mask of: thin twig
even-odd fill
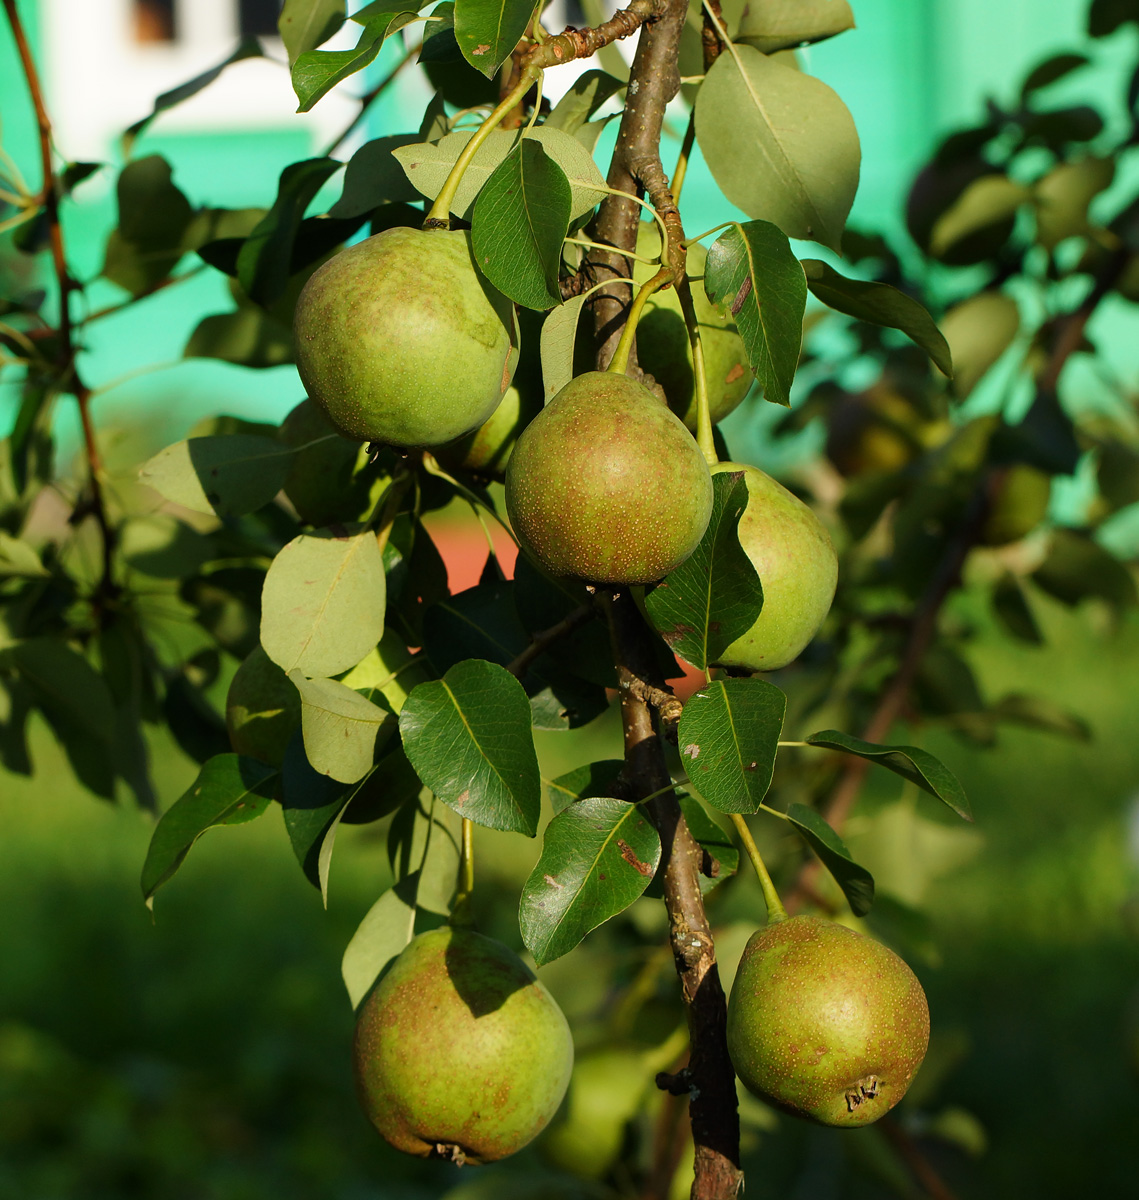
[[[881,1120],[880,1127],[885,1137],[910,1169],[917,1181],[932,1200],[956,1200],[955,1195],[944,1182],[925,1156],[915,1141],[900,1123],[892,1115],[888,1115]]]
[[[592,602],[583,605],[569,613],[564,619],[548,629],[533,635],[530,644],[506,666],[506,670],[519,679],[524,675],[532,662],[549,648],[554,643],[596,617],[599,611]]]
[[[57,360],[60,385],[76,394],[89,473],[90,496],[78,503],[73,517],[82,510],[90,512],[100,528],[103,550],[102,575],[95,594],[97,603],[112,596],[116,590],[113,580],[114,534],[108,520],[101,483],[102,464],[90,410],[90,391],[81,380],[75,364],[76,352],[69,296],[78,286],[67,267],[59,209],[59,190],[54,170],[51,123],[46,109],[41,83],[15,0],[2,0],[13,35],[37,119],[42,171],[42,194],[53,263],[59,292],[60,321]]]

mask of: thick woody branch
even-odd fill
[[[630,84],[607,180],[610,187],[629,194],[648,190],[670,229],[680,229],[679,217],[660,166],[659,150],[665,107],[679,90],[680,78],[677,63],[680,33],[687,13],[686,0],[663,0],[657,15],[642,31],[632,68]],[[611,195],[606,197],[592,228],[592,240],[624,250],[635,249],[641,207],[632,199]],[[631,299],[626,285],[599,290],[592,303],[597,334],[599,364],[607,364],[616,348]],[[594,283],[630,275],[630,261],[618,254],[592,250],[585,267]],[[670,266],[683,272],[683,259],[670,258]],[[670,241],[680,241],[670,233]]]
[[[646,806],[661,837],[664,897],[669,919],[670,943],[680,983],[691,1041],[691,1056],[683,1079],[690,1096],[689,1108],[695,1151],[695,1174],[691,1200],[734,1200],[742,1185],[738,1151],[739,1129],[734,1073],[726,1046],[726,1001],[718,973],[713,941],[699,884],[703,854],[686,825],[675,794],[668,790],[670,782],[656,711],[638,695],[637,683],[648,678],[657,686],[648,632],[632,598],[623,593],[611,597],[609,612],[619,679],[626,762],[624,774],[635,795],[644,797],[659,792]]]

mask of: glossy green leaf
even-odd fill
[[[386,724],[388,733],[394,732],[396,716],[344,684],[331,679],[305,679],[301,672],[294,670],[288,674],[301,696],[302,728],[306,756],[315,770],[341,782],[354,783],[365,776],[372,765],[378,737]]]
[[[590,154],[577,138],[559,129],[541,125],[527,132],[522,141],[536,141],[549,157],[561,168],[569,182],[571,193],[570,219],[576,222],[604,198],[605,181]],[[472,135],[467,132],[454,132],[433,144],[422,142],[395,149],[392,154],[401,164],[409,179],[422,195],[433,201],[443,186],[455,162]],[[489,135],[471,160],[452,202],[451,212],[470,221],[475,200],[490,177],[520,140],[515,133],[497,131]]]
[[[391,824],[398,850],[391,858],[397,882],[370,909],[345,950],[341,971],[352,1003],[356,1007],[389,964],[401,952],[416,933],[438,925],[440,918],[449,915],[451,898],[455,890],[459,852],[458,820],[448,808],[418,799],[401,808]]]
[[[565,174],[534,139],[524,138],[505,158],[484,185],[473,207],[471,245],[478,268],[500,292],[523,306],[543,311],[560,304],[559,273],[562,247],[569,225],[571,206],[570,186]]]
[[[284,0],[278,21],[278,30],[286,50],[290,68],[301,54],[316,49],[334,35],[344,22],[346,13],[345,0]]]
[[[282,488],[295,451],[274,438],[252,435],[236,434],[188,439],[167,447],[152,458],[140,469],[140,480],[168,500],[196,512],[226,516],[236,516],[255,511],[272,500]]]
[[[119,223],[108,240],[102,274],[108,279],[137,296],[165,278],[177,264],[185,249],[184,241],[194,215],[192,207],[186,197],[173,182],[170,164],[159,155],[150,155],[127,163],[116,182]]]
[[[576,135],[605,102],[626,86],[625,82],[601,70],[590,70],[582,73],[553,108],[543,124],[545,128],[559,129],[566,133]]]
[[[332,218],[348,218],[372,212],[383,203],[413,203],[420,198],[392,151],[398,148],[419,143],[418,135],[403,134],[372,139],[361,146],[353,155],[346,167],[342,194],[329,211]]]
[[[913,746],[886,746],[868,742],[836,730],[827,730],[809,736],[806,740],[808,744],[839,751],[867,759],[894,772],[940,800],[965,820],[973,820],[968,800],[963,788],[951,771],[929,752]]]
[[[488,827],[536,835],[540,807],[541,782],[530,726],[530,706],[521,684],[500,665],[473,658],[450,668],[441,680],[421,684],[408,696],[398,721],[406,755],[427,787],[442,801],[464,817]]]
[[[771,221],[790,237],[808,238],[840,251],[842,231],[858,185],[860,154],[858,135],[849,112],[839,97],[821,81],[783,65],[745,44],[719,55],[700,87],[695,106],[697,138],[708,166],[726,198],[752,218]]]
[[[299,55],[292,64],[291,73],[293,88],[298,98],[298,112],[307,112],[336,85],[370,65],[379,53],[386,38],[397,31],[418,15],[415,10],[394,10],[383,12],[373,12],[364,23],[356,47],[346,50],[310,50]],[[354,20],[362,14],[355,14]]]
[[[571,951],[587,933],[626,908],[644,892],[655,872],[661,853],[660,839],[646,811],[639,806],[610,798],[598,797],[579,800],[555,816],[546,829],[542,854],[522,890],[519,919],[523,940],[539,967]]]
[[[454,0],[454,27],[456,41],[464,57],[470,64],[490,79],[518,44],[534,11],[536,0]]]
[[[221,754],[205,763],[193,784],[164,814],[154,830],[142,871],[141,885],[144,898],[149,905],[156,890],[174,874],[197,839],[207,830],[215,826],[245,823],[261,815],[268,807],[278,775],[277,770],[236,754]]]
[[[847,0],[764,0],[745,6],[734,40],[747,44],[766,54],[817,42],[854,28],[854,16]]]
[[[382,555],[373,532],[366,529],[356,532],[319,530],[293,539],[277,554],[266,575],[262,594],[261,643],[269,657],[287,672],[296,668],[309,677],[329,678],[359,663],[383,636],[386,587]]]
[[[992,605],[994,613],[1007,632],[1020,640],[1032,645],[1044,645],[1044,638],[1022,587],[1012,572],[1006,572],[993,588]]]
[[[687,770],[690,786],[711,808],[724,813],[758,813],[770,786],[787,704],[785,693],[765,680],[740,678],[714,681],[694,694],[684,706],[678,728],[680,756]]]
[[[883,283],[846,278],[820,260],[804,259],[801,263],[810,291],[816,298],[836,311],[873,324],[900,330],[927,353],[945,377],[953,378],[953,364],[949,345],[924,305],[897,289]]]
[[[837,882],[845,895],[853,913],[857,916],[862,916],[871,910],[874,899],[874,881],[870,873],[853,861],[847,848],[841,838],[815,810],[797,803],[790,806],[786,816]]]
[[[750,365],[764,391],[765,399],[789,407],[790,391],[799,360],[807,287],[802,267],[791,251],[787,237],[774,225],[764,220],[732,225],[710,248],[705,265],[704,288],[710,301],[732,316],[743,342]]]
[[[614,782],[622,771],[625,762],[619,759],[601,761],[580,766],[546,783],[546,792],[555,815],[561,812],[578,800],[595,797],[611,796]]]
[[[743,472],[725,472],[713,475],[713,506],[709,523],[699,545],[686,561],[645,595],[645,607],[653,624],[671,649],[701,670],[717,660],[730,644],[749,630],[762,611],[763,592],[758,573],[739,543],[738,523],[748,503],[748,492]]]

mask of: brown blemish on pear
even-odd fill
[[[752,1093],[787,1112],[828,1126],[853,1127],[869,1124],[888,1112],[904,1095],[924,1057],[929,1041],[929,1011],[922,987],[906,963],[887,947],[860,933],[821,918],[803,916],[772,924],[751,936],[737,972],[728,1007],[728,1046],[737,1075]]]

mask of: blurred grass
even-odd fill
[[[339,954],[387,877],[382,844],[368,829],[344,830],[337,844],[328,913],[296,867],[276,809],[252,825],[210,832],[156,899],[154,921],[143,907],[136,882],[150,831],[145,816],[82,796],[44,730],[36,730],[34,781],[5,776],[0,813],[0,1200],[291,1199],[382,1200],[435,1196],[477,1177],[390,1153],[357,1113],[347,1062],[352,1016],[339,977]],[[1048,694],[1089,721],[1096,738],[1087,745],[1020,729],[1002,729],[998,748],[984,752],[932,726],[919,737],[963,778],[977,815],[978,839],[922,891],[941,965],[917,965],[930,996],[943,1078],[927,1077],[920,1120],[962,1110],[979,1118],[987,1148],[975,1160],[942,1140],[924,1143],[961,1197],[1128,1195],[1134,1186],[1137,1089],[1129,1016],[1139,981],[1139,941],[1124,917],[1139,882],[1127,825],[1139,787],[1139,618],[1106,637],[1095,609],[1072,612],[1040,600],[1049,646],[1021,649],[983,631],[973,644],[971,660],[991,698],[1013,689]],[[878,1134],[841,1135],[778,1120],[779,1134],[749,1131],[748,1196],[813,1199],[861,1194],[868,1176],[888,1185]],[[480,841],[481,908],[486,930],[518,945],[513,905],[538,846],[488,833]],[[609,1002],[601,956],[622,952],[616,933],[603,931],[547,976],[586,1036],[590,1012]],[[193,776],[193,767],[168,745],[155,746],[160,794],[168,804]],[[619,753],[619,733],[612,719],[587,732],[596,758]],[[551,734],[541,738],[545,775],[566,769],[568,743]],[[717,920],[754,910],[743,884],[724,893]],[[864,834],[897,800],[875,789],[866,807]],[[933,804],[915,809],[930,828],[946,828]],[[529,1150],[511,1165],[533,1171],[541,1159]],[[674,1015],[644,1012],[665,1034]]]

